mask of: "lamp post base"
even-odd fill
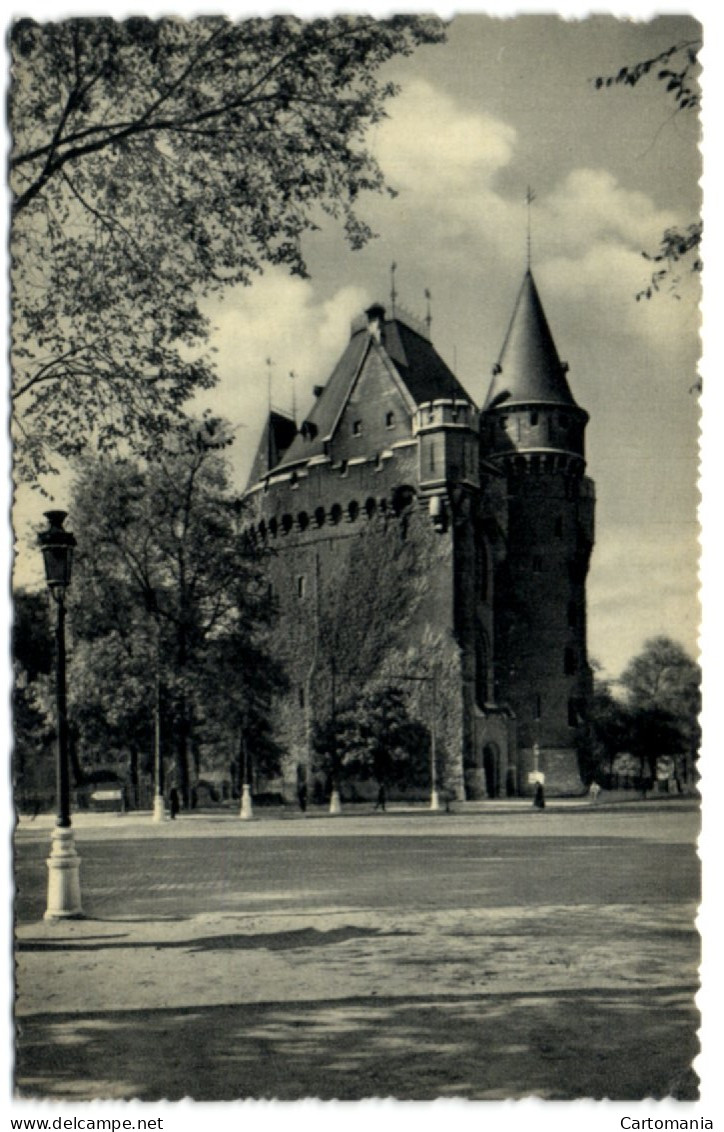
[[[75,850],[73,829],[69,828],[55,827],[51,836],[51,852],[47,861],[48,871],[48,902],[44,918],[48,920],[79,918],[83,916],[81,901],[79,869],[81,861]]]
[[[244,784],[242,790],[242,794],[240,812],[240,820],[253,820],[253,808],[250,787],[248,784]]]
[[[155,822],[164,822],[168,817],[165,806],[165,801],[163,795],[155,795],[154,800],[152,819]]]
[[[430,801],[430,805],[429,807],[431,811],[440,811],[440,803],[438,791],[434,788],[431,793]]]
[[[331,814],[341,814],[341,802],[339,790],[333,789],[330,797],[329,812]]]

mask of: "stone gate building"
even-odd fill
[[[530,772],[543,771],[548,794],[582,793],[581,754],[591,682],[586,643],[586,578],[593,541],[594,489],[585,474],[584,433],[588,415],[573,399],[530,269],[523,278],[485,402],[479,410],[432,345],[427,326],[376,303],[352,324],[349,343],[300,428],[282,414],[270,413],[247,488],[248,536],[271,552],[266,556],[269,584],[280,609],[274,644],[290,680],[276,716],[278,738],[285,752],[284,790],[292,795],[300,778],[311,775],[311,731],[349,686],[382,679],[407,682],[425,721],[436,729],[446,759],[446,789],[456,796],[472,798],[531,792]]]

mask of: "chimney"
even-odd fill
[[[366,310],[368,330],[370,334],[378,343],[382,343],[384,326],[385,310],[383,304],[375,303]]]

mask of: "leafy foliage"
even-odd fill
[[[679,644],[661,635],[646,642],[641,652],[629,662],[621,677],[620,684],[624,693],[623,699],[614,696],[607,681],[596,681],[589,719],[593,740],[595,761],[600,773],[611,773],[614,755],[622,751],[628,751],[639,760],[642,778],[655,778],[658,757],[664,755],[685,756],[691,766],[696,757],[701,737],[698,716],[701,708],[699,667]]]
[[[266,682],[277,678],[262,647],[267,603],[259,583],[257,568],[239,534],[240,510],[229,489],[225,464],[217,448],[225,446],[222,429],[209,420],[197,428],[185,427],[151,465],[95,460],[86,463],[76,481],[72,514],[77,541],[77,583],[71,588],[72,622],[76,639],[72,677],[74,717],[88,745],[105,735],[106,746],[148,747],[158,679],[165,703],[166,745],[174,747],[177,785],[187,803],[190,792],[192,751],[199,766],[201,735],[228,748],[229,728],[236,743],[242,719],[259,714],[258,702]]]
[[[655,56],[628,66],[624,66],[614,75],[600,76],[593,80],[596,89],[605,89],[617,85],[635,86],[643,79],[652,76],[665,85],[666,93],[674,99],[675,113],[684,110],[698,109],[700,105],[700,94],[698,82],[698,54],[702,45],[698,39],[674,45]],[[650,299],[661,290],[664,283],[669,282],[668,291],[674,298],[679,299],[680,276],[675,273],[675,265],[691,256],[690,271],[701,272],[702,262],[698,252],[702,237],[702,222],[696,221],[683,230],[673,228],[665,230],[658,251],[654,253],[642,252],[644,258],[659,266],[652,272],[649,284],[636,294],[636,300]]]
[[[318,764],[332,776],[371,778],[384,785],[429,781],[429,754],[430,736],[426,728],[409,714],[407,697],[400,687],[385,685],[366,689],[353,698],[335,715],[315,728],[315,747],[321,757]]]
[[[650,76],[665,84],[666,93],[673,97],[677,110],[699,107],[700,103],[700,95],[696,76],[698,68],[698,54],[701,48],[701,41],[693,40],[673,45],[657,55],[631,65],[622,66],[615,75],[596,77],[593,82],[596,89],[609,88],[615,85],[635,86],[643,79]]]
[[[353,247],[362,246],[372,233],[355,210],[360,194],[384,188],[383,174],[363,143],[366,129],[384,115],[384,103],[397,89],[377,73],[390,58],[444,38],[439,19],[403,16],[386,19],[343,15],[306,22],[291,16],[233,22],[214,15],[191,20],[79,18],[41,24],[25,17],[13,23],[10,39],[12,57],[10,178],[12,195],[13,403],[18,475],[27,479],[53,469],[53,455],[72,458],[93,445],[107,453],[130,441],[141,454],[153,455],[158,439],[177,420],[189,395],[215,382],[213,358],[206,349],[209,326],[198,305],[202,296],[252,279],[265,263],[278,264],[305,275],[301,238],[326,213],[341,222]]]
[[[678,262],[697,250],[701,244],[703,223],[699,221],[688,226],[684,231],[674,228],[665,230],[659,250],[656,254],[642,253],[646,259],[660,266],[652,273],[650,284],[636,295],[637,302],[643,298],[650,299],[654,293],[660,291],[663,283],[668,282],[670,291],[675,298],[679,299],[678,289],[680,282],[680,276],[674,273],[674,267]],[[703,266],[700,256],[696,254],[690,264],[690,271],[700,272]]]

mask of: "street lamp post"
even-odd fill
[[[163,767],[163,758],[161,740],[161,695],[159,662],[157,654],[155,680],[153,717],[154,725],[154,798],[152,820],[156,822],[164,822],[167,817],[164,794]]]
[[[440,802],[437,787],[436,764],[436,722],[437,708],[436,704],[437,696],[437,682],[434,672],[430,677],[432,689],[432,709],[431,732],[431,785],[430,810],[437,811],[440,809]]]
[[[332,750],[332,776],[329,809],[330,815],[339,815],[341,811],[341,796],[339,786],[339,771],[336,726],[336,669],[334,656],[332,656],[330,664],[331,670],[331,708],[332,728],[331,732]]]
[[[70,583],[73,551],[76,541],[73,534],[63,529],[66,511],[49,511],[45,514],[48,521],[48,529],[39,535],[39,543],[43,554],[46,580],[56,611],[55,638],[55,664],[57,743],[57,760],[56,764],[58,813],[51,840],[51,849],[48,861],[48,899],[45,918],[50,920],[82,917],[79,870],[80,860],[75,849],[70,810],[70,788],[66,691],[65,608],[65,592]]]
[[[161,728],[161,659],[160,626],[156,611],[155,616],[155,670],[153,715],[154,733],[154,796],[152,820],[159,823],[167,819],[164,791],[164,776]]]
[[[431,683],[431,717],[430,738],[430,764],[431,784],[429,810],[434,811],[440,811],[439,793],[437,787],[436,748],[437,744],[437,676],[435,672],[429,674],[404,674],[393,678]]]
[[[245,714],[242,725],[241,736],[241,750],[240,750],[242,766],[242,784],[240,812],[240,820],[249,821],[254,818],[251,791],[249,757],[246,737],[247,717]]]

